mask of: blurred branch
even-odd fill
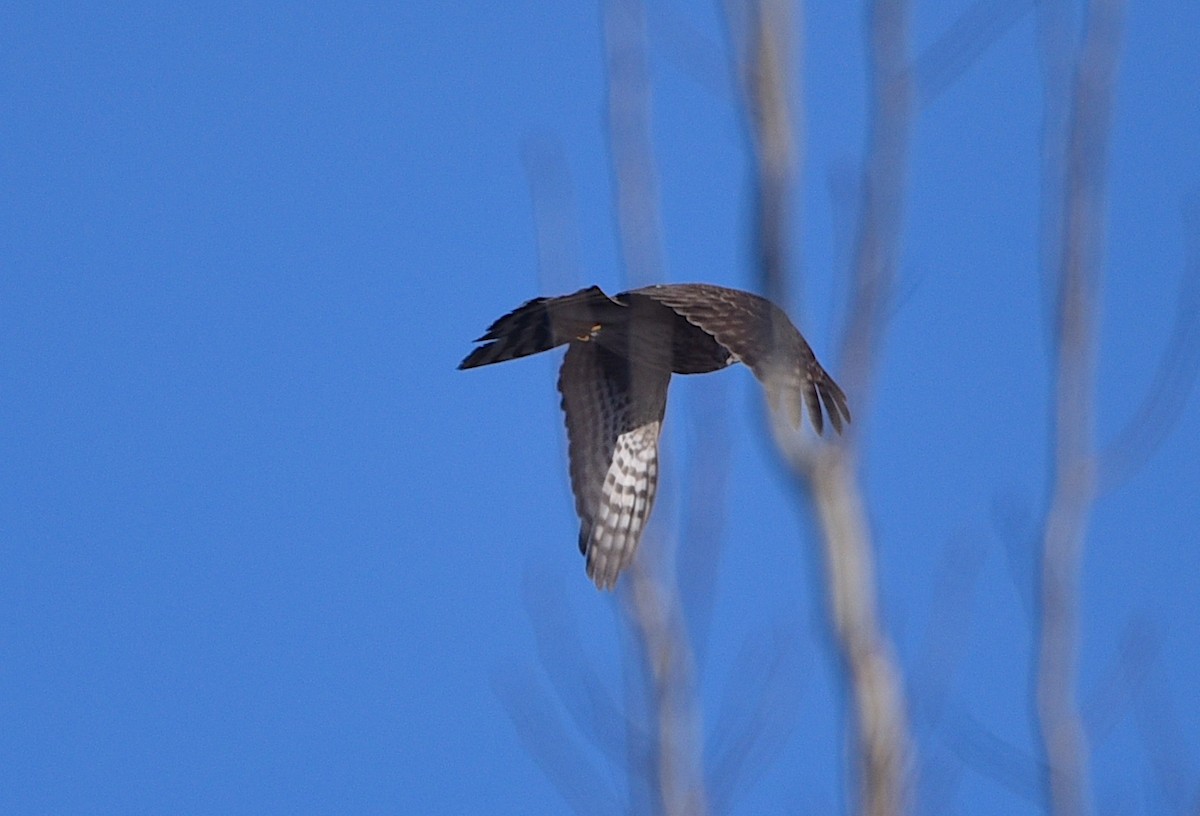
[[[796,726],[799,717],[800,685],[801,671],[796,664],[799,653],[795,636],[780,627],[766,637],[751,637],[746,640],[732,664],[738,669],[731,676],[714,730],[710,768],[712,808],[715,813],[727,812],[737,792],[762,773]]]
[[[1097,309],[1096,298],[1101,258],[1103,223],[1103,179],[1121,23],[1121,4],[1112,0],[1090,0],[1083,43],[1070,92],[1058,266],[1058,301],[1054,415],[1054,478],[1043,540],[1040,598],[1040,631],[1036,685],[1038,726],[1046,761],[1048,806],[1056,816],[1073,816],[1090,811],[1088,788],[1088,751],[1076,697],[1079,631],[1079,579],[1086,526],[1096,491],[1096,458],[1092,448]]]
[[[538,250],[538,265],[541,291],[547,293],[574,291],[581,286],[577,225],[577,220],[565,156],[558,140],[544,136],[528,138],[523,145],[522,159],[529,185],[535,225],[535,234]]]
[[[998,737],[968,711],[952,707],[945,714],[950,723],[942,732],[947,743],[964,764],[1031,803],[1039,802],[1039,780],[1045,776],[1044,768],[1038,759],[1008,741]]]
[[[608,133],[612,162],[617,224],[627,282],[631,287],[663,282],[658,182],[651,137],[651,94],[647,63],[646,16],[642,0],[603,0],[603,22],[608,84]]]
[[[916,79],[916,88],[919,104],[923,106],[931,102],[955,82],[987,48],[1015,25],[1023,16],[1034,8],[1039,0],[978,0],[965,10],[943,34],[922,52],[915,62],[913,72]]]
[[[665,540],[646,538],[624,584],[626,608],[637,643],[637,654],[652,690],[649,699],[656,739],[652,770],[659,809],[668,816],[706,814],[707,797],[701,772],[701,717],[693,686],[693,656],[683,622],[683,610],[674,575],[674,546]],[[647,70],[646,13],[641,0],[603,0],[603,23],[608,82],[608,132],[612,161],[617,223],[626,277],[630,284],[640,286],[663,281],[663,269],[657,175],[651,139],[651,88]],[[658,543],[665,549],[654,555],[650,552],[649,544]]]
[[[739,53],[737,69],[744,92],[746,114],[756,162],[755,181],[758,189],[755,199],[755,248],[761,290],[766,297],[785,306],[791,302],[789,284],[802,288],[795,272],[789,264],[789,227],[791,219],[791,191],[796,182],[796,169],[802,162],[793,123],[802,119],[802,113],[792,109],[793,100],[803,97],[791,85],[793,70],[791,44],[798,14],[787,0],[746,0],[742,4],[726,3],[731,18],[737,5],[745,17],[729,20],[730,32],[741,32],[744,39],[735,40],[735,53]]]
[[[909,679],[909,697],[914,731],[936,732],[941,728],[951,695],[952,680],[968,649],[979,576],[986,556],[986,549],[976,535],[961,533],[951,537],[945,546],[935,573],[931,607],[920,651]],[[916,811],[922,813],[945,813],[965,771],[960,761],[950,762],[943,759],[933,745],[926,745],[921,758],[919,799],[915,805]]]
[[[688,5],[680,6],[674,3],[655,2],[648,6],[650,28],[657,52],[701,88],[722,100],[732,99],[737,89],[732,86],[727,64],[717,41],[691,19],[696,7]]]
[[[1166,348],[1159,362],[1153,381],[1139,409],[1107,449],[1100,455],[1098,493],[1111,490],[1129,478],[1146,463],[1161,445],[1175,425],[1195,384],[1200,366],[1200,202],[1194,201],[1184,211],[1184,229],[1188,250],[1173,329]]]
[[[1054,319],[1054,289],[1061,252],[1063,191],[1068,119],[1073,67],[1077,58],[1077,45],[1073,32],[1072,12],[1075,3],[1065,0],[1041,0],[1036,5],[1037,41],[1042,90],[1041,183],[1039,230],[1039,267],[1042,278],[1043,301],[1048,337],[1052,346]]]
[[[972,534],[959,534],[947,543],[936,571],[931,608],[919,658],[912,682],[913,707],[926,727],[936,728],[946,707],[953,674],[967,650],[979,576],[985,559],[986,549]]]
[[[894,814],[906,808],[909,737],[899,672],[879,622],[873,552],[862,497],[854,476],[854,458],[852,445],[818,447],[793,433],[782,420],[772,419],[774,446],[785,463],[800,494],[812,496],[820,521],[830,616],[854,706],[860,810],[867,814]],[[894,273],[911,95],[907,58],[907,5],[899,1],[873,3],[870,18],[873,92],[872,127],[859,226],[852,317],[846,338],[847,358],[853,370],[840,376],[858,415],[883,321],[883,307]],[[789,258],[790,194],[796,164],[792,104],[798,97],[788,88],[792,70],[787,43],[792,34],[792,10],[783,0],[747,2],[745,18],[736,17],[728,3],[730,35],[744,34],[733,42],[743,82],[746,116],[756,161],[756,227],[758,274],[764,294],[781,303],[788,303]]]
[[[991,513],[993,528],[1000,538],[1005,559],[1005,565],[1014,591],[1028,622],[1036,618],[1036,574],[1040,552],[1041,530],[1041,519],[1035,519],[1030,502],[1011,493],[997,498],[992,503]]]
[[[640,557],[631,566],[625,607],[637,636],[641,660],[651,686],[651,706],[656,742],[652,771],[661,812],[670,816],[695,816],[709,811],[700,762],[701,719],[693,683],[694,669],[677,593],[664,582],[648,572],[648,558]]]
[[[1154,627],[1144,620],[1135,617],[1125,626],[1111,667],[1103,673],[1101,681],[1091,693],[1083,712],[1083,724],[1090,744],[1098,745],[1103,742],[1132,707],[1135,700],[1145,686],[1148,677],[1158,660],[1163,640]]]
[[[681,539],[688,545],[688,568],[677,575],[681,602],[685,610],[696,665],[702,667],[705,663],[713,608],[725,541],[724,535],[732,445],[730,438],[730,420],[727,407],[728,381],[711,377],[694,397],[690,407],[688,436],[693,442],[689,447],[689,460],[686,466],[686,476]]]
[[[1162,665],[1156,665],[1149,673],[1140,694],[1136,697],[1135,720],[1146,749],[1152,774],[1170,813],[1194,816],[1200,813],[1200,787],[1196,786],[1195,773],[1194,739],[1190,742],[1181,725],[1185,720],[1175,706],[1172,693],[1162,676]]]
[[[524,604],[534,632],[539,661],[550,681],[561,705],[575,726],[609,762],[618,763],[634,757],[634,764],[642,765],[652,754],[651,732],[645,725],[634,718],[629,706],[623,709],[615,695],[607,688],[589,662],[581,646],[586,640],[575,627],[573,615],[559,584],[543,575],[527,575],[523,587]],[[558,741],[547,741],[546,746],[550,752],[563,753]]]
[[[588,759],[586,753],[563,724],[561,714],[550,704],[550,695],[534,681],[536,674],[532,667],[521,669],[510,667],[496,673],[492,679],[494,691],[502,702],[524,747],[575,812],[584,816],[615,813],[621,809],[616,791],[603,784],[604,776]]]
[[[902,209],[913,101],[913,79],[907,55],[909,6],[902,0],[874,0],[869,7],[870,129],[861,194],[861,209],[857,234],[848,325],[843,336],[841,380],[854,405],[857,419],[865,416],[865,404],[885,324],[885,309],[894,287],[902,221]]]
[[[833,621],[842,657],[848,669],[858,731],[860,810],[871,816],[900,813],[907,808],[907,780],[910,746],[899,670],[879,623],[873,555],[860,493],[854,481],[852,460],[843,448],[827,448],[814,460],[809,479],[823,532]]]
[[[524,604],[534,632],[541,668],[546,672],[561,709],[551,704],[551,695],[536,679],[536,671],[507,669],[493,677],[493,687],[504,706],[526,751],[577,814],[611,813],[623,809],[616,791],[600,782],[605,778],[564,722],[563,711],[578,731],[610,762],[628,762],[632,753],[650,754],[650,736],[618,703],[589,665],[579,645],[584,641],[574,627],[569,608],[553,581],[527,575],[523,588]],[[576,219],[566,161],[559,141],[545,136],[527,138],[521,154],[530,188],[538,253],[539,289],[543,292],[571,291],[579,286],[580,277]],[[567,457],[564,444],[559,458]]]

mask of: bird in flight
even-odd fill
[[[816,432],[823,432],[825,415],[839,435],[850,417],[845,394],[818,362],[809,345],[782,310],[765,298],[743,291],[705,284],[670,284],[635,289],[610,297],[596,285],[565,296],[534,298],[494,322],[459,366],[460,370],[493,364],[567,345],[558,381],[567,428],[571,483],[580,520],[579,549],[586,559],[587,574],[601,590],[613,588],[621,571],[631,563],[654,502],[658,471],[658,444],[671,374],[709,373],[742,361],[763,385],[772,410],[784,412],[794,428],[799,426],[804,407]]]

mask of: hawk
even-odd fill
[[[658,472],[658,444],[671,374],[709,373],[742,361],[763,385],[772,410],[782,411],[796,428],[806,407],[813,429],[823,433],[825,415],[838,434],[850,419],[845,394],[818,362],[812,350],[783,310],[768,300],[747,292],[706,284],[672,284],[635,289],[610,297],[596,285],[565,296],[534,298],[494,322],[459,366],[459,370],[497,363],[567,345],[558,381],[567,428],[571,481],[580,522],[579,549],[586,558],[586,572],[600,589],[611,589],[633,557],[654,502]]]

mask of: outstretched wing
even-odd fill
[[[593,342],[571,342],[565,356],[558,383],[567,426],[571,481],[580,522],[579,546],[586,559],[587,573],[600,589],[613,588],[620,572],[631,563],[655,498],[658,470],[658,441],[665,408],[670,372],[656,367],[636,366]]]
[[[764,387],[772,408],[785,411],[793,426],[798,426],[805,404],[816,432],[823,433],[824,419],[822,409],[838,434],[850,419],[845,394],[818,362],[811,348],[783,310],[766,299],[750,293],[706,284],[677,284],[646,287],[618,295],[617,300],[648,298],[670,308],[693,325],[710,335],[737,359],[749,366]]]
[[[603,325],[617,321],[627,309],[611,299],[596,285],[565,296],[534,298],[493,322],[486,333],[474,342],[485,344],[472,350],[457,367],[461,370],[501,362],[546,351],[575,339],[590,337]]]

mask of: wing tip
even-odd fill
[[[845,394],[829,374],[813,362],[798,402],[802,402],[808,410],[809,419],[815,432],[824,437],[825,419],[838,435],[843,435],[846,426],[852,421]],[[797,411],[793,411],[793,427],[798,427]]]
[[[590,525],[581,529],[579,541],[580,549],[586,560],[586,573],[599,591],[610,591],[615,589],[620,577],[632,564],[640,546],[641,529],[626,528],[623,533],[611,539],[606,540],[604,527],[595,525]],[[609,528],[608,533],[616,532]]]
[[[593,546],[586,552],[586,573],[600,591],[613,591],[622,570],[621,558],[611,557],[607,554],[600,552]]]
[[[845,394],[842,390],[829,375],[825,375],[817,386],[820,402],[829,418],[831,424],[839,436],[843,434],[845,426],[851,423],[852,419]]]
[[[500,360],[488,359],[493,356],[496,342],[490,342],[474,349],[457,365],[456,370],[465,370],[485,365]]]

